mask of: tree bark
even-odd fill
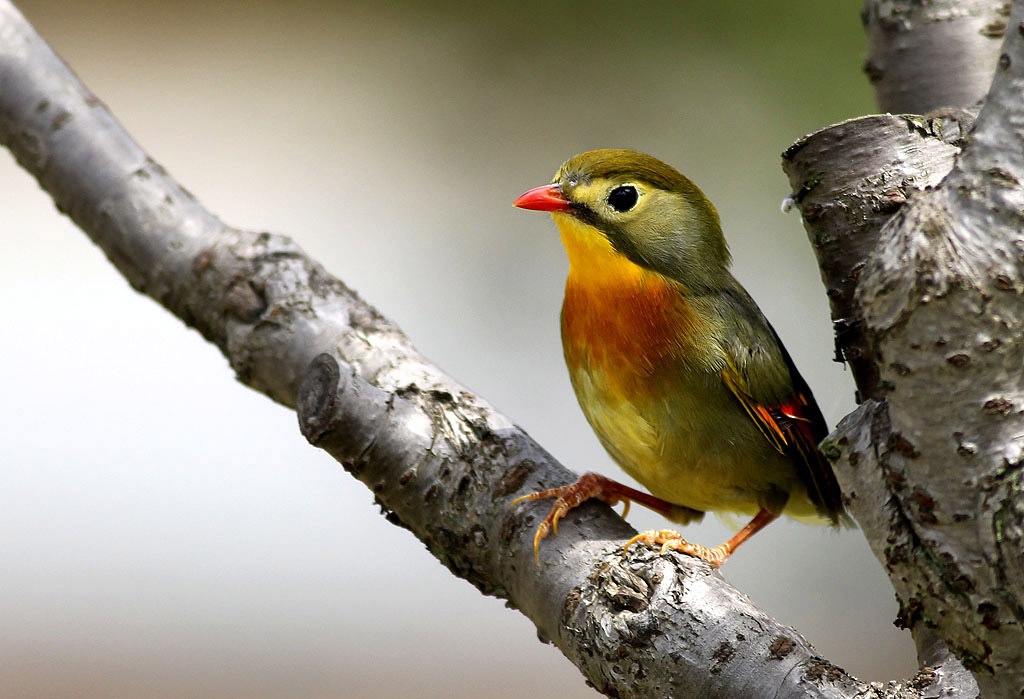
[[[825,129],[802,140],[783,155],[829,293],[839,348],[851,362],[863,403],[823,445],[835,466],[852,511],[892,581],[901,604],[900,623],[914,632],[922,662],[944,655],[941,638],[974,675],[984,696],[1017,696],[1024,692],[1022,621],[1022,463],[1024,351],[1022,340],[1024,243],[1021,228],[1024,207],[1021,91],[1024,86],[1024,19],[1019,2],[1006,23],[1007,8],[997,8],[975,51],[961,51],[971,34],[951,43],[953,54],[982,56],[986,37],[1005,34],[994,81],[972,131],[973,114],[954,107],[967,106],[981,94],[976,69],[941,74],[941,86],[917,92],[912,84],[897,98],[880,88],[878,98],[884,108],[926,109],[938,105],[953,106],[922,117],[868,117]],[[873,44],[872,51],[893,55],[918,40],[893,35],[890,47]],[[941,34],[928,30],[918,41],[941,52]],[[908,13],[939,11],[943,3],[911,4]],[[884,3],[867,2],[866,18],[877,18]],[[974,27],[978,19],[964,14],[955,19]],[[901,18],[905,30],[918,20]],[[928,62],[928,48],[917,62]]]
[[[967,107],[979,102],[987,92],[1003,35],[1006,29],[1010,3],[999,0],[866,0],[862,16],[868,40],[868,56],[863,69],[874,86],[879,107],[887,112],[924,114],[943,107]]]
[[[301,432],[372,489],[394,523],[410,528],[451,571],[523,611],[601,692],[617,696],[694,695],[712,697],[921,697],[955,690],[967,696],[974,684],[936,651],[937,668],[925,668],[910,682],[866,686],[818,656],[796,632],[771,620],[704,563],[679,554],[660,556],[639,546],[623,558],[620,546],[633,531],[604,505],[589,503],[561,524],[559,537],[546,539],[539,569],[533,562],[532,535],[545,504],[508,509],[514,495],[571,482],[573,477],[510,421],[422,358],[397,328],[282,236],[236,230],[215,218],[138,147],[99,101],[85,89],[6,0],[0,0],[0,139],[138,290],[153,297],[223,350],[240,380],[298,411]],[[847,465],[865,438],[859,469],[876,488],[901,458],[922,484],[938,470],[946,428],[919,437],[909,414],[919,406],[888,385],[895,370],[890,366],[908,342],[905,321],[920,311],[901,311],[898,301],[941,310],[982,307],[1019,320],[1020,289],[1001,289],[1003,273],[1018,281],[1020,259],[988,256],[978,265],[932,273],[944,295],[920,293],[920,280],[894,274],[895,286],[866,287],[891,271],[883,256],[873,253],[860,274],[860,287],[846,300],[879,365],[878,395],[843,425],[850,437],[833,440]],[[986,480],[989,510],[970,522],[1000,529],[997,553],[1007,576],[1020,571],[1020,504],[1008,498],[1020,482],[1019,455],[1015,467],[1003,466],[1000,481]],[[939,622],[934,631],[959,651],[980,639],[992,652],[979,656],[998,676],[1017,652],[1012,603],[1005,598],[959,637]],[[965,424],[979,469],[1010,453],[1000,440],[1019,427],[1018,402],[1008,399]],[[997,187],[987,174],[986,188],[952,195],[949,203],[1009,224],[1021,208],[1001,174]],[[988,352],[969,346],[969,381],[983,381],[986,369],[996,363],[1005,373],[1021,350],[1012,326],[993,321],[990,334],[1001,342]],[[886,513],[896,517],[896,534],[913,533],[925,509],[912,487],[901,488]],[[933,551],[911,538],[914,547],[892,557],[915,581],[946,585],[959,560],[922,573],[908,552]],[[922,613],[972,614],[969,607],[992,586],[965,592],[967,602],[922,599]],[[872,453],[871,426],[884,417],[891,434],[909,435],[909,454],[899,439]],[[931,238],[906,235],[897,244],[915,255],[937,255],[946,249]],[[924,382],[947,357],[930,350],[912,364],[912,380]],[[1018,179],[1016,165],[991,165],[981,149],[977,166]],[[942,503],[929,513],[945,522],[963,509]],[[973,252],[981,239],[974,229],[957,239]],[[986,561],[976,557],[964,574],[980,574]],[[949,343],[971,340],[951,327]],[[929,178],[909,166],[903,178]],[[884,545],[887,534],[864,527]],[[1016,109],[1009,97],[991,102]],[[967,169],[964,186],[978,186]],[[994,632],[986,626],[990,617],[1001,624]],[[865,492],[850,493],[855,508]],[[990,139],[1006,136],[990,126]]]
[[[914,116],[879,115],[860,118],[829,127],[800,140],[783,153],[783,164],[794,192],[791,198],[800,211],[821,270],[835,328],[836,356],[849,364],[858,387],[858,401],[878,397],[879,371],[876,349],[857,314],[855,292],[867,256],[877,243],[880,230],[914,193],[938,184],[951,169],[961,141],[974,119],[966,115],[931,119]]]

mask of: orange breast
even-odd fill
[[[692,342],[697,319],[685,299],[684,290],[678,283],[636,265],[614,250],[603,239],[581,238],[601,234],[589,227],[564,225],[559,221],[563,239],[570,258],[570,268],[562,311],[562,334],[566,360],[571,371],[582,369],[589,373],[600,372],[610,388],[622,398],[647,394],[657,387],[650,385],[650,377],[669,360],[684,361]]]
[[[688,314],[679,313],[679,306],[686,307],[676,299],[677,293],[664,284],[584,286],[571,278],[567,283],[562,312],[562,327],[567,361],[574,367],[585,362],[590,368],[608,371],[649,374],[678,349],[681,336],[686,334]]]

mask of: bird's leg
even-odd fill
[[[779,515],[762,508],[750,522],[727,542],[714,548],[708,548],[698,544],[693,544],[683,539],[680,533],[674,530],[653,530],[644,532],[632,538],[624,547],[624,552],[633,544],[640,541],[650,545],[657,544],[662,544],[661,553],[673,549],[705,560],[717,567],[721,566],[730,555],[745,541],[779,516]]]
[[[630,503],[634,501],[671,518],[673,512],[679,510],[678,506],[656,497],[621,484],[596,473],[587,472],[571,485],[527,494],[514,500],[510,505],[515,506],[518,502],[550,498],[556,498],[555,504],[537,528],[534,539],[534,553],[539,565],[538,549],[540,541],[552,531],[557,535],[559,520],[570,511],[588,499],[598,499],[612,506],[618,504],[621,500],[625,503],[623,517],[628,514]]]

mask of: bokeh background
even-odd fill
[[[564,159],[584,149],[620,145],[648,151],[685,171],[717,203],[734,253],[736,271],[780,332],[833,424],[853,408],[851,376],[834,362],[826,299],[797,214],[778,210],[788,191],[778,154],[804,133],[875,109],[860,67],[864,50],[856,0],[504,3],[98,0],[21,0],[21,10],[152,155],[215,212],[232,224],[286,233],[404,328],[426,354],[521,424],[568,466],[619,475],[580,416],[562,364],[557,317],[567,263],[550,219],[512,208],[513,197],[547,180]],[[441,697],[596,696],[555,648],[540,644],[529,621],[447,573],[410,534],[383,521],[369,491],[299,436],[294,414],[237,383],[219,352],[153,302],[137,295],[4,150],[0,155],[0,341],[0,695],[26,697]],[[779,522],[754,539],[722,572],[759,605],[805,635],[822,654],[866,681],[906,676],[914,666],[910,639],[890,625],[897,608],[888,583],[860,535]],[[688,531],[695,541],[716,545],[731,533],[713,517]],[[658,517],[635,508],[631,520],[639,529],[662,526]]]

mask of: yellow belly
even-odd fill
[[[774,456],[766,451],[762,456],[770,463],[756,465],[729,436],[726,425],[712,425],[706,410],[709,406],[698,406],[684,395],[664,396],[657,388],[648,396],[624,396],[612,388],[600,371],[576,370],[573,374],[573,384],[584,413],[601,442],[618,465],[655,495],[670,502],[699,510],[724,510],[753,514],[759,509],[759,496],[768,486],[760,476],[766,466],[778,468]],[[700,412],[688,415],[684,411],[687,405]],[[746,432],[746,424],[733,425]]]
[[[657,497],[695,510],[727,512],[753,516],[759,509],[789,494],[784,513],[799,520],[816,521],[820,518],[805,492],[789,459],[773,449],[739,407],[734,408],[726,388],[716,392],[710,376],[697,391],[687,391],[689,381],[667,378],[646,396],[621,396],[599,372],[578,368],[570,376],[584,414],[604,447],[620,467]],[[669,396],[660,390],[666,383],[675,385]]]

